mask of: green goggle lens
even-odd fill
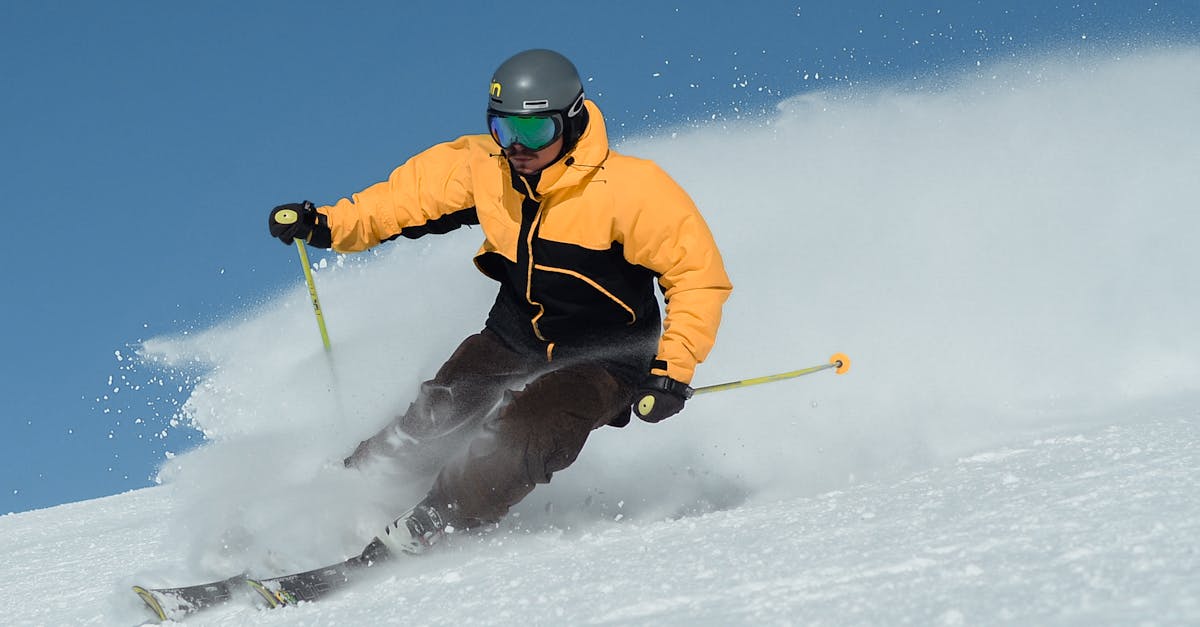
[[[511,116],[488,114],[488,123],[490,134],[500,147],[506,149],[517,143],[531,150],[539,150],[554,142],[562,133],[561,117],[557,114],[550,116]]]

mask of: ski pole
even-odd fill
[[[325,323],[305,245],[301,239],[297,238],[293,241],[295,241],[304,270],[305,276],[316,318],[325,350],[330,352],[331,348],[331,344]]]
[[[695,388],[693,394],[698,394],[721,391],[794,378],[829,369],[835,369],[835,374],[844,374],[850,368],[850,359],[843,353],[836,353],[830,358],[828,363],[798,370],[776,374]]]
[[[328,334],[317,292],[311,267],[304,242],[297,237],[295,241],[304,270],[305,277],[314,311],[324,347],[331,378],[331,384],[338,412],[345,423],[347,414],[342,397],[337,369],[334,363],[334,356],[331,349],[331,342]]]

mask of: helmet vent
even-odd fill
[[[523,108],[528,109],[546,109],[550,107],[549,100],[527,100],[523,102]]]

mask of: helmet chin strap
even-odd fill
[[[557,156],[548,164],[545,167],[538,171],[539,174],[547,168],[563,159],[573,145],[569,146],[567,141],[564,140]]]

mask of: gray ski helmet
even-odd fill
[[[560,53],[546,49],[533,49],[521,52],[504,61],[494,73],[490,83],[488,112],[506,115],[546,115],[556,113],[561,114],[568,149],[582,135],[586,122],[584,103],[585,98],[580,78],[574,64]]]

